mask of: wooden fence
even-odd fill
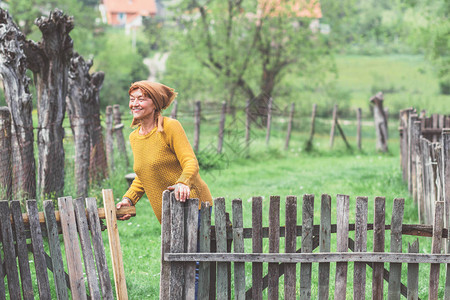
[[[334,299],[364,299],[368,298],[377,299],[400,299],[401,294],[409,299],[419,299],[419,267],[431,263],[427,287],[430,299],[438,299],[440,264],[450,264],[450,255],[441,254],[442,238],[448,238],[448,231],[443,226],[443,201],[436,202],[434,225],[403,225],[404,199],[394,199],[391,224],[385,222],[385,197],[376,197],[374,201],[374,222],[369,224],[368,215],[369,201],[367,197],[356,197],[355,223],[350,223],[349,196],[336,195],[336,224],[332,224],[332,203],[330,195],[322,195],[320,203],[320,224],[314,224],[314,195],[303,195],[301,225],[297,223],[297,213],[300,209],[296,196],[287,196],[285,203],[285,224],[280,226],[280,196],[270,196],[269,206],[268,227],[263,227],[263,198],[253,196],[252,203],[251,228],[245,228],[241,199],[232,200],[232,226],[229,219],[224,198],[214,199],[214,226],[211,226],[211,209],[203,204],[199,213],[197,199],[191,199],[184,203],[176,201],[173,195],[167,191],[163,195],[161,288],[160,299],[192,299],[195,292],[195,261],[199,262],[198,299],[230,299],[234,293],[234,299],[262,299],[266,289],[268,299],[298,299],[328,299],[334,295]],[[401,240],[404,235],[432,237],[431,254],[419,253],[419,239],[408,245],[408,253],[404,253]],[[353,296],[347,292],[347,278],[349,264],[353,264]],[[401,282],[402,264],[408,264],[407,282]],[[385,252],[385,240],[390,229],[390,252]],[[450,286],[448,276],[445,288],[445,298],[450,298]],[[251,278],[247,278],[245,269],[251,262]],[[366,280],[372,278],[371,289],[366,291]],[[331,253],[331,243],[336,240],[336,251]],[[284,253],[279,253],[282,247],[280,238],[284,238]],[[251,252],[245,242],[246,238],[251,240]],[[284,285],[280,286],[279,278],[284,274]],[[330,267],[335,263],[335,275],[331,274]],[[355,231],[354,240],[349,235],[349,231]],[[263,272],[265,263],[268,263],[267,273]],[[367,233],[373,229],[373,240]],[[301,237],[301,244],[297,245],[297,237]],[[312,282],[312,278],[318,278],[317,284]],[[317,269],[318,274],[313,277],[313,271]],[[389,263],[389,270],[384,267],[385,263]],[[317,294],[312,294],[312,284]],[[313,264],[318,264],[318,268],[312,268]],[[368,249],[368,245],[373,245],[373,249]],[[298,281],[298,268],[301,276]],[[331,285],[335,289],[330,292]],[[329,282],[334,279],[334,285]]]
[[[401,165],[403,174],[403,178],[408,184],[408,188],[415,202],[418,206],[419,215],[419,219],[421,223],[431,224],[433,217],[434,205],[435,201],[444,201],[445,221],[444,225],[448,227],[447,221],[450,216],[450,116],[439,115],[435,114],[430,117],[426,117],[423,113],[419,116],[413,108],[400,111],[400,143]]]
[[[36,299],[55,299],[52,295],[50,285],[54,283],[54,289],[57,299],[114,299],[113,291],[110,278],[101,231],[100,219],[106,219],[109,240],[116,293],[116,299],[127,299],[127,293],[117,226],[116,217],[126,214],[135,215],[135,208],[122,208],[116,212],[112,190],[103,190],[104,208],[97,208],[96,198],[77,199],[73,201],[71,197],[62,197],[58,199],[59,211],[55,211],[53,202],[49,200],[43,202],[44,212],[38,212],[38,206],[35,200],[26,201],[27,213],[22,214],[20,201],[0,201],[0,240],[1,244],[0,283],[0,299]],[[35,282],[32,281],[30,265],[34,265]],[[63,239],[65,251],[61,251],[60,233]],[[47,268],[53,272],[53,280],[49,280]],[[31,262],[27,251],[33,252],[33,258]],[[65,254],[66,267],[64,267],[62,252]],[[44,249],[49,249],[49,255]]]

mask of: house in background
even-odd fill
[[[102,17],[103,22],[113,26],[124,27],[127,29],[134,28],[142,26],[142,18],[155,16],[158,13],[156,0],[102,0],[99,7]]]

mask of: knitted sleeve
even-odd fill
[[[182,183],[189,186],[191,185],[191,179],[198,173],[199,169],[198,161],[185,133],[183,128],[178,120],[168,119],[165,118],[164,130],[166,138],[167,143],[171,149],[175,154],[182,168],[182,173],[176,182],[177,183]]]
[[[132,202],[134,206],[144,194],[144,188],[141,182],[137,176],[136,176],[129,188],[128,190],[123,197],[128,197]]]

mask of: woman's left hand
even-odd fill
[[[168,187],[168,190],[173,191],[174,191],[175,197],[175,198],[181,202],[183,202],[187,201],[185,200],[190,198],[190,190],[189,186],[186,185],[181,183],[177,183],[177,184]]]

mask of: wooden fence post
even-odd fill
[[[109,171],[114,169],[114,157],[113,152],[114,154],[113,137],[113,109],[110,105],[106,107],[105,125],[106,123],[106,153]]]
[[[170,216],[170,191],[167,190],[163,192],[162,199],[162,210],[161,233],[161,270],[160,275],[160,290],[159,299],[169,299],[170,273],[171,263],[164,260],[164,254],[170,252],[171,223]]]
[[[0,200],[12,200],[12,164],[11,131],[11,116],[8,107],[0,107]]]
[[[385,197],[376,197],[375,200],[374,223],[373,238],[373,252],[384,252],[385,244]],[[383,300],[383,283],[384,263],[373,263],[372,289],[372,299],[377,300]]]
[[[331,196],[324,194],[321,197],[320,229],[319,250],[321,252],[330,252],[331,246]],[[329,287],[330,267],[330,263],[319,263],[319,270],[318,299],[323,300],[329,299]]]
[[[418,299],[418,292],[419,270],[419,264],[417,263],[409,263],[407,269],[407,277],[408,275],[407,282],[407,299]],[[419,253],[419,240],[417,239],[413,242],[412,246],[409,242],[408,245],[408,253]]]
[[[219,253],[227,253],[227,246],[226,225],[225,198],[217,198],[214,200],[215,222],[216,235],[217,251]],[[228,285],[227,262],[217,262],[217,290],[216,295],[218,300],[227,300],[228,289]]]
[[[114,130],[114,133],[116,141],[117,147],[120,153],[123,153],[125,160],[126,167],[128,170],[129,166],[129,162],[125,144],[125,141],[123,133],[123,128],[124,126],[122,122],[121,117],[120,107],[117,103],[113,107]]]
[[[36,198],[36,167],[34,151],[34,138],[32,114],[33,107],[32,100],[32,96],[29,90],[30,79],[26,74],[27,69],[24,51],[26,41],[23,34],[13,21],[11,17],[6,10],[0,10],[0,75],[3,81],[5,100],[10,110],[12,127],[11,132],[12,157],[14,166],[13,183],[13,193],[17,199],[32,199]]]
[[[306,151],[311,151],[313,147],[313,139],[315,131],[315,120],[316,116],[317,104],[313,104],[311,119],[310,135],[305,148],[306,148]]]
[[[293,119],[295,108],[295,104],[293,101],[291,105],[291,109],[290,111],[288,124],[287,131],[286,139],[285,144],[285,149],[286,151],[289,147],[289,144],[291,136],[291,134],[293,123]]]
[[[200,101],[196,101],[195,104],[195,121],[194,142],[194,151],[197,152],[198,152],[199,148],[200,132],[201,112],[201,103]]]
[[[225,101],[223,101],[222,104],[221,116],[220,120],[219,131],[218,142],[217,153],[221,154],[222,152],[224,135],[224,131],[226,116],[226,110],[227,106]]]
[[[432,248],[431,252],[434,254],[440,254],[441,252],[443,223],[444,211],[444,201],[436,201],[435,205],[434,218],[433,234],[432,241]],[[440,269],[440,264],[431,264],[430,269],[429,294],[429,300],[437,300],[438,298],[439,277]]]
[[[387,142],[388,138],[388,133],[387,120],[385,112],[383,108],[384,97],[382,92],[378,92],[375,96],[371,97],[370,102],[374,104],[373,112],[374,116],[375,127],[377,139],[377,150],[384,152],[388,152],[388,146]]]
[[[368,210],[368,197],[357,197],[356,201],[355,228],[355,247],[354,252],[367,252],[367,232]],[[355,263],[354,268],[354,288],[353,286],[354,294],[354,299],[365,299],[366,273],[366,263]]]
[[[245,251],[244,246],[243,225],[242,199],[234,199],[232,202],[233,231],[234,253],[244,253]],[[235,297],[236,300],[244,300],[245,298],[246,287],[245,284],[245,263],[235,262],[234,265],[234,275]],[[271,286],[269,286],[269,295],[271,292]],[[271,267],[269,263],[269,273],[271,269]],[[277,269],[278,271],[278,264],[276,264]]]
[[[402,253],[402,226],[404,211],[404,199],[398,198],[400,199],[394,199],[394,204],[392,213],[391,226],[391,237],[390,241],[391,245],[390,249],[391,253]],[[391,263],[390,266],[389,282],[388,289],[388,295],[389,299],[400,299],[401,275],[401,263]]]
[[[313,249],[313,231],[314,223],[313,225],[314,217],[314,195],[303,195],[302,218],[302,238],[301,253],[312,253]],[[311,289],[312,267],[312,263],[301,263],[300,268],[300,299],[311,299]]]
[[[362,120],[361,122],[362,116],[362,112],[361,108],[357,108],[356,112],[357,114],[357,144],[358,150],[361,150],[362,148],[362,142],[361,138],[362,128]]]
[[[286,200],[285,217],[285,226],[286,230],[285,235],[285,253],[296,253],[296,237],[297,215],[297,196],[287,196]],[[285,299],[296,299],[296,263],[286,263],[284,267],[285,272],[284,289]]]
[[[443,186],[444,190],[444,209],[445,213],[444,218],[444,227],[448,228],[450,224],[449,225],[450,217],[450,179],[449,181],[450,175],[450,128],[444,128],[442,131],[441,146],[442,144],[442,158],[443,164],[442,173],[442,177],[444,180]]]
[[[330,148],[332,148],[334,143],[335,130],[337,122],[337,111],[338,107],[336,103],[333,108],[332,119],[332,124],[330,132]]]
[[[26,43],[25,52],[29,69],[33,72],[36,84],[39,88],[37,94],[38,125],[39,129],[37,134],[39,153],[39,184],[42,195],[62,195],[64,188],[64,162],[65,156],[63,144],[64,132],[62,125],[66,109],[66,103],[68,72],[73,51],[73,42],[69,35],[74,26],[73,18],[66,15],[60,10],[56,9],[51,11],[49,17],[40,17],[34,22],[42,32],[42,40],[38,43]]]
[[[337,222],[336,226],[337,240],[337,248],[336,248],[338,252],[348,252],[348,238],[349,228],[348,224],[349,216],[349,195],[337,195]],[[337,262],[336,265],[335,290],[335,299],[346,299],[347,281],[347,274],[348,262]]]
[[[253,197],[252,200],[252,253],[263,253],[262,213],[262,197]],[[262,300],[262,279],[263,269],[262,263],[252,263],[252,299],[258,300]]]
[[[410,186],[411,190],[410,191],[413,198],[414,203],[417,204],[417,153],[417,144],[419,143],[419,139],[421,134],[420,123],[416,125],[417,115],[412,114],[410,119],[411,121],[409,145],[411,158],[409,160],[410,164],[410,182],[411,180]]]
[[[280,196],[270,196],[269,221],[269,253],[279,253],[280,247]],[[279,299],[279,263],[268,263],[268,299]]]
[[[170,117],[173,119],[177,119],[177,112],[178,104],[177,100],[174,100],[173,103],[173,105]]]
[[[272,111],[273,99],[271,96],[269,99],[268,106],[267,117],[266,134],[266,146],[270,145],[269,144],[271,127],[272,115]]]

